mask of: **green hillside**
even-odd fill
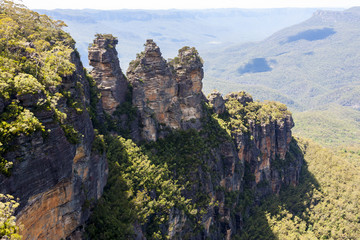
[[[273,196],[264,201],[261,206],[257,207],[251,211],[249,218],[245,220],[246,224],[244,229],[244,233],[237,239],[261,239],[265,240],[276,239],[292,240],[299,239],[360,239],[360,217],[359,213],[360,195],[360,189],[358,183],[360,180],[360,161],[360,152],[334,153],[311,142],[300,140],[300,145],[304,153],[305,165],[302,171],[301,181],[300,185],[295,188],[291,187],[280,193],[280,196]]]
[[[360,54],[357,50],[360,46],[360,12],[355,8],[342,12],[319,11],[308,20],[300,24],[290,27],[278,32],[261,42],[244,46],[232,47],[230,52],[226,49],[216,54],[212,52],[207,65],[207,78],[205,84],[212,86],[219,80],[225,80],[235,84],[240,89],[247,88],[251,89],[258,85],[263,86],[280,93],[275,100],[280,100],[285,97],[295,100],[293,104],[289,103],[292,108],[300,110],[303,108],[308,109],[330,102],[352,107],[359,108],[360,96],[359,92],[360,80]],[[230,89],[226,88],[217,90],[226,92]],[[259,94],[258,98],[263,98],[263,94]]]
[[[354,8],[344,11],[318,11],[309,20],[282,30],[261,42],[234,46],[220,50],[205,53],[205,57],[208,61],[206,67],[206,75],[204,83],[206,92],[216,89],[225,93],[238,89],[245,90],[260,100],[270,99],[286,103],[294,113],[295,125],[295,133],[299,135],[312,138],[322,144],[332,147],[336,147],[340,145],[358,145],[360,140],[359,136],[360,96],[360,54],[358,50],[360,46],[360,8]]]
[[[354,145],[360,146],[360,112],[349,107],[345,107],[333,104],[323,109],[317,110],[312,110],[294,114],[294,118],[296,123],[294,130],[295,135],[307,137],[312,139],[328,147],[346,147]]]

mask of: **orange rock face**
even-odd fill
[[[54,119],[54,111],[47,109],[34,110],[34,114],[49,132],[45,138],[39,131],[28,135],[20,135],[13,142],[15,148],[4,156],[7,160],[14,163],[11,176],[0,175],[0,192],[10,194],[19,199],[20,204],[17,215],[17,222],[23,226],[21,232],[23,239],[65,239],[80,226],[85,223],[90,214],[88,208],[84,207],[88,205],[91,199],[93,204],[101,195],[107,179],[108,168],[105,156],[92,151],[92,145],[94,138],[94,132],[91,120],[85,106],[90,100],[89,82],[87,80],[78,56],[74,52],[71,59],[76,67],[74,74],[63,78],[60,88],[71,93],[72,98],[84,109],[81,113],[77,112],[71,107],[67,105],[66,99],[59,99],[56,106],[67,115],[65,123],[73,127],[78,133],[79,138],[77,143],[73,143],[66,135],[59,122]],[[26,103],[27,107],[36,108],[37,104],[36,98],[29,97]]]
[[[107,113],[111,114],[115,111],[117,106],[125,101],[125,98],[127,90],[127,82],[121,70],[115,47],[118,41],[114,38],[101,36],[98,36],[94,41],[93,45],[89,49],[89,64],[94,67],[90,74],[93,76],[102,95],[101,99],[103,108]]]
[[[127,72],[127,76],[133,87],[133,105],[137,107],[140,120],[143,126],[140,131],[142,139],[154,141],[164,134],[164,127],[169,127],[172,129],[186,129],[190,127],[199,127],[199,120],[202,116],[202,107],[201,102],[205,99],[201,91],[203,74],[202,64],[197,52],[194,48],[184,48],[179,51],[179,56],[168,64],[162,57],[159,47],[151,40],[147,40],[144,52],[138,54],[137,59],[131,62]]]
[[[74,201],[72,194],[73,192],[71,181],[66,181],[58,184],[50,190],[32,197],[29,201],[28,206],[22,211],[18,217],[18,223],[23,226],[21,233],[24,237],[24,239],[60,239],[71,234],[78,225],[81,216],[79,212],[71,208],[71,201]]]

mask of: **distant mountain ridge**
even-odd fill
[[[210,71],[207,76],[207,87],[220,88],[218,80],[231,82],[229,89],[218,89],[224,92],[231,91],[234,87],[248,90],[262,99],[269,97],[268,89],[272,92],[272,99],[281,101],[287,99],[285,103],[290,105],[293,109],[302,110],[312,108],[333,102],[345,106],[350,106],[356,109],[360,109],[360,79],[360,54],[355,50],[360,48],[360,8],[353,8],[342,12],[336,11],[318,11],[307,21],[279,31],[261,42],[246,46],[240,45],[233,47],[231,51],[223,51],[217,54],[211,53],[207,67]],[[230,59],[224,64],[226,59]]]
[[[55,19],[63,19],[69,27],[68,30],[76,41],[83,63],[88,67],[87,48],[96,33],[111,33],[119,39],[118,51],[122,67],[126,69],[129,62],[135,58],[136,53],[142,51],[141,47],[145,39],[153,38],[161,47],[165,57],[173,56],[178,53],[173,49],[178,49],[186,45],[197,48],[201,53],[206,50],[216,50],[222,47],[245,42],[262,40],[276,31],[309,18],[316,9],[303,9],[286,8],[282,9],[219,9],[197,10],[94,10],[87,9],[81,10],[37,10],[38,12],[49,15]]]

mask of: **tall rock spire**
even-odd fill
[[[183,129],[194,128],[198,129],[201,127],[200,120],[202,116],[202,101],[206,99],[201,92],[203,75],[202,62],[195,48],[185,47],[179,50],[179,56],[169,63],[162,57],[159,47],[155,44],[153,40],[149,39],[145,45],[145,51],[137,55],[136,60],[132,61],[127,72],[127,76],[133,87],[133,103],[139,111],[139,117],[143,127],[141,131],[141,138],[147,140],[155,140],[162,136],[169,129]]]
[[[102,35],[98,34],[92,45],[89,49],[89,62],[93,69],[91,72],[91,74],[94,78],[100,91],[102,96],[101,99],[103,108],[106,112],[111,114],[115,111],[117,106],[125,101],[125,99],[127,88],[127,81],[120,67],[116,49],[115,47],[118,42],[116,38],[111,35]]]
[[[178,86],[178,96],[181,110],[182,114],[182,127],[186,129],[187,128],[199,128],[200,124],[199,120],[203,117],[203,110],[202,102],[206,99],[202,92],[202,80],[204,75],[203,70],[203,65],[202,60],[199,55],[197,51],[194,47],[191,48],[186,46],[182,48],[178,51],[178,56],[170,62],[175,72],[175,76]]]
[[[127,73],[128,78],[133,87],[133,103],[139,111],[140,120],[143,126],[141,133],[141,138],[148,140],[156,140],[160,133],[161,128],[165,126],[175,129],[180,128],[180,118],[181,113],[177,97],[178,87],[172,72],[166,61],[161,55],[159,47],[150,39],[146,41],[145,47],[145,51],[137,55],[137,59],[130,63]]]

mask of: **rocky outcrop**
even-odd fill
[[[294,125],[290,114],[283,106],[255,103],[247,93],[232,93],[223,98],[218,91],[211,93],[207,101],[202,92],[203,64],[195,48],[185,47],[179,50],[178,56],[168,62],[161,56],[160,48],[151,40],[147,40],[144,51],[130,64],[127,74],[132,87],[131,104],[125,100],[127,82],[121,71],[115,48],[116,39],[107,35],[98,35],[89,51],[90,62],[94,68],[92,72],[101,93],[101,106],[97,106],[98,111],[106,110],[115,122],[130,121],[121,110],[118,116],[113,112],[123,106],[136,107],[137,115],[129,125],[119,123],[122,127],[129,126],[134,140],[156,141],[174,130],[190,130],[206,140],[204,154],[196,157],[202,162],[193,169],[189,169],[191,184],[183,190],[184,197],[207,204],[195,223],[179,209],[173,208],[169,210],[168,233],[171,239],[230,239],[241,230],[246,206],[243,206],[245,184],[249,185],[258,200],[270,193],[278,193],[283,185],[298,184],[302,160],[298,155],[292,154],[291,129]],[[67,114],[66,124],[74,127],[81,137],[77,142],[70,141],[66,134],[66,128],[54,119],[55,111],[35,107],[42,93],[17,96],[22,106],[33,110],[35,115],[50,133],[45,137],[39,132],[17,137],[14,145],[18,146],[17,150],[7,152],[5,158],[15,164],[10,177],[0,176],[1,192],[11,194],[21,199],[21,206],[17,215],[19,223],[24,225],[22,232],[24,239],[59,239],[63,238],[80,239],[82,234],[76,234],[79,228],[89,217],[89,207],[101,196],[108,174],[105,155],[92,150],[94,131],[86,106],[90,104],[90,87],[77,54],[73,53],[72,60],[77,70],[70,76],[64,77],[59,89],[70,94],[78,104],[74,109],[65,97],[59,97],[57,107]],[[135,225],[135,231],[139,239],[145,236],[146,226]],[[214,114],[203,106],[208,102],[218,116],[219,122],[214,119]],[[193,233],[194,226],[200,223],[202,228]],[[6,104],[0,98],[0,113]],[[245,174],[255,176],[246,179]],[[221,121],[227,126],[219,126]]]
[[[209,102],[211,105],[215,113],[219,115],[224,113],[225,111],[225,101],[222,96],[221,93],[215,90],[211,92],[207,98],[208,98]]]
[[[167,64],[166,60],[162,58],[159,47],[151,40],[147,40],[145,47],[145,51],[137,55],[136,60],[131,62],[127,73],[128,78],[133,87],[132,98],[132,104],[137,108],[142,127],[141,132],[141,139],[156,141],[158,138],[165,126],[174,129],[179,129],[181,125],[180,121],[181,117],[181,113],[177,97],[178,87],[171,68]]]
[[[271,193],[279,193],[282,186],[298,183],[302,159],[297,157],[290,158],[288,154],[292,137],[290,132],[293,125],[291,114],[277,106],[268,110],[266,104],[254,103],[252,97],[245,93],[232,93],[223,98],[219,92],[215,91],[210,94],[208,100],[205,99],[201,91],[203,74],[201,59],[194,48],[185,47],[179,50],[179,55],[167,63],[162,57],[158,46],[151,40],[147,40],[144,52],[138,54],[137,59],[130,63],[127,76],[133,87],[132,104],[137,107],[140,124],[141,139],[149,141],[155,141],[159,138],[166,136],[166,131],[194,128],[200,130],[209,119],[210,115],[204,111],[204,105],[208,101],[216,114],[236,119],[234,122],[229,121],[232,140],[221,137],[221,144],[212,148],[209,156],[199,156],[204,158],[206,168],[199,169],[195,178],[202,184],[192,186],[192,190],[186,193],[187,197],[191,199],[197,199],[196,194],[203,192],[219,205],[209,206],[201,221],[205,231],[198,234],[192,234],[190,239],[201,239],[205,236],[211,239],[231,239],[242,227],[243,211],[235,211],[239,204],[245,182],[244,174],[253,176],[248,184],[254,192],[257,200]],[[188,238],[190,229],[187,223],[187,218],[174,210],[170,217],[169,223],[172,227],[169,234],[174,239]],[[232,108],[235,100],[242,110],[236,112]],[[219,126],[212,126],[221,131]],[[246,164],[249,172],[245,172]],[[278,117],[272,118],[273,113]],[[259,112],[262,107],[264,113]],[[206,132],[204,138],[209,137]],[[255,106],[246,108],[252,104]]]
[[[137,59],[130,63],[127,73],[128,78],[133,87],[132,98],[133,105],[137,107],[140,121],[142,126],[140,136],[141,139],[150,140],[154,141],[160,137],[164,136],[169,129],[185,129],[191,127],[200,128],[199,121],[202,115],[202,110],[201,103],[204,98],[201,91],[203,74],[202,64],[198,55],[194,48],[186,48],[179,51],[179,55],[171,65],[161,56],[160,48],[151,40],[147,40],[145,47],[145,51],[137,55]]]
[[[291,145],[292,138],[291,129],[294,125],[291,115],[284,106],[277,106],[276,103],[266,103],[253,108],[257,110],[255,119],[244,115],[243,121],[248,129],[237,129],[234,124],[232,134],[237,146],[239,158],[249,164],[251,171],[255,178],[253,184],[256,189],[258,196],[261,197],[271,193],[279,193],[282,186],[291,184],[295,186],[299,181],[299,177],[302,164],[301,156],[295,155],[291,157],[288,155]],[[246,107],[253,103],[251,96],[242,92],[240,93],[231,93],[225,97],[225,102],[229,102],[234,99],[244,107],[244,112],[246,112]],[[267,108],[272,108],[271,112],[265,112]]]
[[[117,106],[125,101],[125,99],[127,88],[127,81],[120,67],[118,56],[117,52],[115,47],[118,42],[116,38],[111,35],[97,35],[97,37],[94,41],[92,45],[89,49],[89,63],[93,68],[91,74],[95,80],[100,91],[101,95],[102,107],[107,113],[111,114],[115,111]]]
[[[48,133],[45,137],[39,132],[29,135],[19,135],[13,144],[17,148],[6,153],[5,158],[14,164],[10,178],[0,175],[0,192],[11,194],[21,200],[17,215],[17,222],[23,226],[21,233],[24,239],[61,239],[67,237],[86,221],[90,213],[88,207],[95,202],[101,195],[107,179],[107,163],[104,155],[92,152],[92,143],[94,139],[94,130],[88,113],[85,109],[90,97],[89,85],[84,73],[79,57],[73,52],[71,56],[76,68],[75,72],[70,76],[64,77],[58,89],[71,93],[71,98],[79,103],[78,110],[68,105],[68,101],[64,96],[57,101],[57,108],[65,112],[67,116],[66,121],[67,126],[73,126],[78,133],[78,143],[71,142],[66,135],[65,130],[55,118],[53,110],[37,108],[37,97],[28,97],[19,100],[29,108],[44,126]]]
[[[203,104],[206,99],[202,92],[202,80],[204,76],[202,59],[200,57],[196,49],[188,47],[184,47],[178,51],[178,56],[171,61],[170,64],[173,68],[175,72],[175,78],[178,85],[178,96],[181,112],[181,120],[183,129],[192,128],[199,128],[200,126],[199,120],[203,117]]]

